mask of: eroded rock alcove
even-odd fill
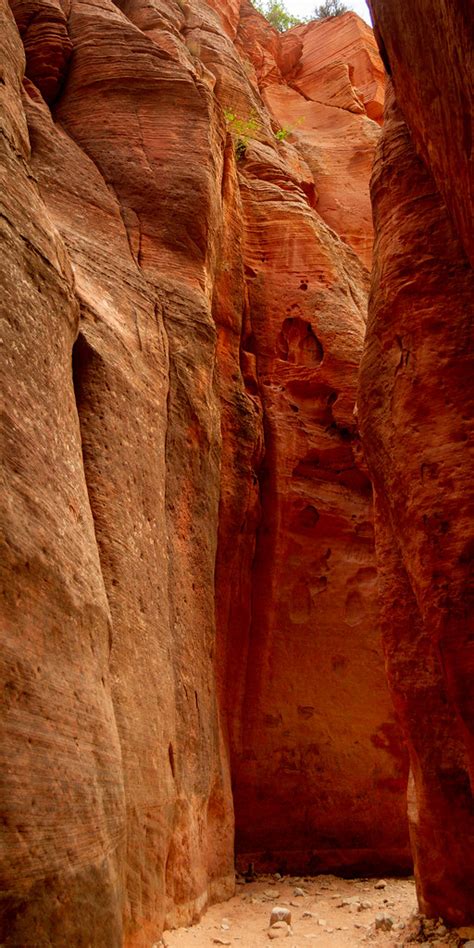
[[[464,182],[468,173],[450,132],[463,122],[462,80],[433,109],[432,139],[421,119],[425,91],[418,102],[402,69],[426,27],[422,0],[409,13],[417,27],[408,35],[388,2],[374,2],[380,41],[412,139],[389,92],[387,122],[381,137],[385,76],[372,31],[353,13],[278,35],[247,0],[96,0],[16,0],[1,6],[1,272],[6,343],[4,638],[2,945],[152,945],[164,927],[191,923],[210,904],[233,893],[235,863],[293,872],[404,873],[412,867],[405,808],[409,756],[411,766],[410,827],[421,905],[456,922],[472,915],[472,803],[465,753],[472,723],[465,600],[467,471],[465,453],[468,293],[466,200],[449,184],[442,188],[447,164],[459,159]],[[377,241],[369,326],[358,399],[367,468],[354,411],[365,332],[372,240],[369,176],[377,147],[373,187]],[[418,214],[401,219],[405,190],[425,206],[426,229],[437,237],[426,259]],[[439,55],[442,59],[458,27],[440,16]],[[443,399],[435,388],[433,330],[442,350]],[[420,62],[419,88],[430,90],[431,72]],[[448,305],[456,317],[446,331],[441,312]],[[386,681],[381,632],[384,636],[392,698]],[[376,553],[371,476],[376,490]],[[397,303],[409,282],[410,306]],[[411,398],[419,384],[427,401]]]

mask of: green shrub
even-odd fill
[[[231,133],[234,143],[234,149],[237,160],[241,160],[245,155],[250,139],[256,137],[256,133],[259,128],[259,122],[257,117],[254,112],[246,119],[240,117],[233,109],[225,108],[224,114],[228,131]]]
[[[347,12],[349,8],[340,0],[325,0],[325,2],[315,9],[313,16],[314,19],[322,20],[323,19],[339,16]]]
[[[263,14],[270,24],[280,32],[283,32],[303,22],[302,20],[289,14],[283,3],[278,0],[252,0],[253,4],[258,11]]]
[[[293,134],[295,128],[283,126],[275,132],[275,137],[277,141],[281,142],[286,140],[289,136]],[[295,126],[301,126],[304,122],[304,117],[300,116],[295,122]]]
[[[326,0],[315,9],[312,16],[304,18],[298,18],[290,14],[281,0],[252,0],[253,5],[259,12],[263,14],[270,24],[280,32],[283,32],[299,24],[310,22],[315,19],[318,20],[339,16],[348,11],[349,8],[340,0]]]

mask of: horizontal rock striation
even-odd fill
[[[404,869],[409,866],[404,810],[406,763],[384,679],[375,591],[371,493],[352,414],[364,328],[367,276],[362,260],[371,242],[369,219],[355,204],[356,254],[342,216],[335,227],[321,206],[323,190],[302,131],[278,138],[277,96],[300,96],[286,76],[301,67],[312,29],[282,39],[248,4],[130,0],[62,5],[17,0],[2,10],[0,100],[2,164],[2,284],[7,345],[5,564],[4,734],[5,828],[0,935],[1,944],[153,945],[164,927],[193,922],[209,902],[232,894],[234,883],[234,824],[239,858],[305,870]],[[367,167],[379,130],[365,112],[324,105],[349,123],[365,155],[352,155],[361,188],[367,189]],[[355,69],[357,20],[346,18],[343,44]],[[329,166],[334,140],[329,133],[319,147]]]
[[[284,133],[289,135],[308,164],[314,177],[318,214],[355,251],[366,266],[370,268],[372,249],[372,223],[368,184],[375,148],[379,135],[378,123],[382,115],[384,74],[371,29],[353,13],[296,28],[283,35],[276,52],[274,31],[260,24],[254,11],[249,15],[245,5],[238,39],[254,65],[265,103]]]

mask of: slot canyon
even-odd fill
[[[158,948],[164,933],[187,929],[182,945],[193,945],[193,927],[218,905],[222,916],[245,879],[340,879],[344,895],[358,879],[415,879],[418,918],[438,923],[422,935],[367,929],[365,939],[375,944],[474,945],[474,552],[473,515],[474,345],[472,94],[474,12],[468,0],[370,0],[374,30],[352,11],[278,31],[246,0],[0,0],[0,273],[3,356],[1,839],[0,947]],[[265,927],[257,941],[213,939],[242,948],[269,943]],[[360,942],[336,931],[321,945],[350,946]],[[294,929],[287,948],[318,943]]]

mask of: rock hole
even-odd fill
[[[79,333],[72,350],[72,377],[75,396],[78,412],[84,400],[84,380],[87,375],[94,357],[94,352],[82,333]]]
[[[319,364],[323,361],[324,353],[323,346],[315,334],[310,323],[297,316],[285,318],[277,340],[277,355],[282,359],[296,365],[312,365]]]
[[[304,706],[298,705],[297,710],[300,717],[307,720],[313,717],[315,710],[313,706]]]
[[[306,506],[297,512],[294,519],[294,525],[296,529],[311,530],[315,528],[320,518],[319,511],[311,504]]]
[[[173,778],[174,780],[175,778],[175,766],[174,751],[172,743],[170,741],[168,748],[168,755],[170,767]]]
[[[257,396],[259,393],[259,389],[257,381],[253,378],[249,377],[244,378],[245,387],[247,391],[250,395]]]
[[[246,352],[256,355],[256,343],[254,334],[252,332],[243,340],[242,345],[242,349]]]
[[[333,434],[339,437],[343,442],[349,442],[353,440],[353,436],[350,430],[346,427],[340,426],[335,422],[334,422],[325,429],[328,434]]]

